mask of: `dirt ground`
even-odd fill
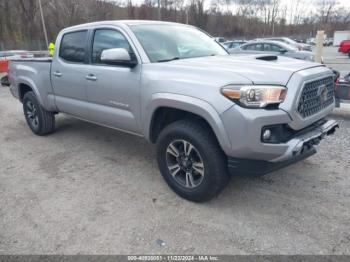
[[[47,137],[35,137],[26,125],[20,103],[10,95],[8,88],[0,86],[0,254],[203,254],[350,254],[350,106],[335,110],[331,117],[340,120],[341,127],[336,134],[321,142],[316,155],[304,161],[274,173],[261,177],[235,176],[224,192],[211,202],[203,204],[190,203],[178,197],[167,187],[157,168],[154,146],[140,138],[80,121],[61,114],[57,120],[57,132]]]

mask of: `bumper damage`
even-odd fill
[[[267,161],[244,159],[240,159],[228,157],[228,168],[230,173],[260,174],[264,174],[275,171],[305,159],[316,153],[315,145],[319,144],[320,141],[327,136],[333,134],[339,126],[338,122],[334,120],[328,120],[320,124],[315,124],[296,134],[292,139],[287,142],[288,148],[286,152],[281,156],[271,161]]]

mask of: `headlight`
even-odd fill
[[[233,86],[229,85],[224,87],[221,91],[223,95],[244,107],[253,108],[263,108],[269,105],[274,104],[279,104],[284,101],[286,94],[287,90],[285,87],[279,86],[252,85],[242,86]]]

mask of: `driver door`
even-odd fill
[[[102,62],[101,57],[102,51],[115,48],[123,48],[127,50],[131,57],[137,58],[126,36],[120,31],[114,28],[98,28],[94,30],[91,44],[90,63],[87,72],[87,94],[89,105],[90,119],[95,122],[114,128],[138,134],[142,133],[139,125],[140,121],[140,71],[141,67],[140,63],[132,68],[126,66],[116,65],[109,65]]]

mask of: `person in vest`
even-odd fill
[[[55,44],[51,42],[49,45],[48,50],[49,50],[49,54],[52,58],[53,57],[55,49]]]

